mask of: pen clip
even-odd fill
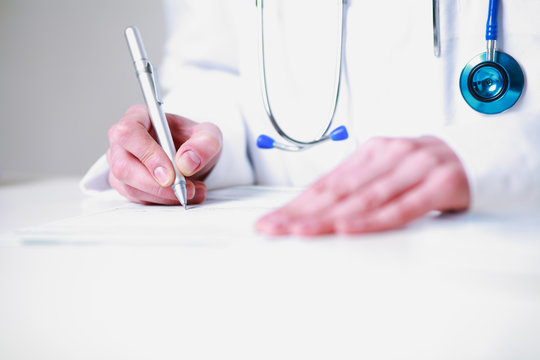
[[[139,76],[143,73],[149,74],[153,91],[156,101],[160,105],[164,105],[162,100],[160,90],[158,84],[157,74],[157,70],[149,60],[145,59],[141,59],[135,62],[137,76]]]
[[[147,61],[147,66],[149,74],[150,74],[153,88],[155,97],[156,100],[159,105],[163,105],[163,103],[160,90],[158,85],[159,83],[158,81],[157,70],[150,61]]]

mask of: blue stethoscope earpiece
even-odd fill
[[[279,143],[269,136],[262,134],[257,138],[257,147],[261,149],[268,149],[277,148],[282,150],[291,151],[296,151],[305,149],[312,144],[305,146],[285,144]],[[320,138],[317,142],[318,143],[328,140],[337,141],[345,140],[349,137],[348,132],[345,126],[339,126],[332,131],[327,135]]]
[[[524,85],[524,75],[516,60],[506,53],[495,51],[498,28],[497,20],[498,14],[498,0],[490,0],[486,31],[487,51],[474,57],[463,69],[460,78],[460,90],[464,99],[474,110],[486,114],[496,114],[505,111],[514,105],[521,95]]]
[[[257,147],[261,149],[270,149],[274,148],[275,140],[267,135],[261,134],[257,139]]]
[[[330,133],[330,136],[331,140],[335,141],[339,141],[347,139],[349,135],[347,130],[345,126],[340,126],[336,128]]]

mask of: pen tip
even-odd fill
[[[181,205],[183,206],[184,210],[188,209],[187,208],[187,192],[185,186],[186,185],[182,186],[181,184],[174,184],[173,186],[173,190]]]

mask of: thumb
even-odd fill
[[[183,143],[177,152],[175,160],[179,171],[186,176],[192,176],[196,179],[202,179],[207,175],[217,162],[222,149],[222,136],[221,132],[217,126],[210,123],[203,123],[195,125],[192,129],[191,136]]]

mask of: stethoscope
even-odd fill
[[[518,63],[510,55],[496,50],[496,45],[498,29],[498,16],[499,0],[490,0],[486,28],[487,51],[476,56],[467,63],[461,73],[459,83],[461,94],[470,107],[483,114],[495,114],[505,111],[514,105],[521,95],[524,85],[524,75]],[[336,69],[333,103],[329,122],[324,132],[319,138],[309,141],[300,141],[290,136],[280,127],[273,113],[268,93],[265,52],[264,17],[263,0],[256,0],[256,5],[259,9],[260,40],[259,45],[259,64],[261,76],[261,86],[265,111],[276,132],[287,144],[278,142],[266,135],[260,135],[257,140],[257,147],[264,149],[275,148],[288,151],[299,151],[328,140],[339,141],[348,138],[346,126],[340,126],[330,131],[334,120],[340,91],[343,56],[346,8],[347,0],[340,0],[340,25],[341,29],[338,59]],[[440,56],[439,0],[432,0],[433,14],[433,30],[434,52],[435,56]]]
[[[268,92],[266,65],[265,47],[264,24],[264,9],[263,0],[256,0],[256,5],[259,9],[260,40],[259,43],[259,64],[261,76],[261,86],[263,97],[264,108],[269,119],[275,130],[282,139],[286,140],[288,144],[276,142],[274,139],[266,135],[260,135],[257,140],[257,147],[264,149],[275,148],[288,151],[298,151],[329,140],[338,141],[348,139],[348,133],[345,126],[340,126],[329,132],[335,117],[339,96],[341,84],[344,40],[344,27],[346,12],[345,4],[348,0],[340,0],[339,35],[338,55],[335,69],[334,94],[328,124],[322,135],[315,139],[310,141],[302,141],[294,138],[289,135],[280,127],[272,110]]]
[[[496,51],[496,45],[498,29],[498,18],[499,0],[490,0],[489,5],[485,39],[487,43],[487,51],[476,56],[467,63],[461,73],[459,82],[462,95],[466,102],[476,111],[486,114],[495,114],[503,112],[513,106],[522,94],[524,83],[524,76],[521,68],[515,59],[503,52]]]

